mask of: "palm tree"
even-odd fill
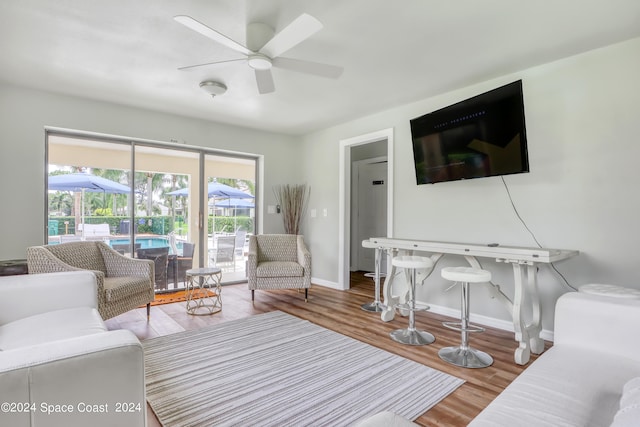
[[[67,192],[63,192],[59,191],[61,192],[56,192],[49,196],[49,212],[62,212],[66,216],[70,216],[73,206],[73,197]]]
[[[135,177],[135,183],[136,205],[138,209],[145,210],[146,214],[150,216],[155,212],[159,212],[158,203],[154,201],[154,194],[162,196],[167,174],[148,172],[136,172]],[[158,201],[162,199],[162,197],[158,197]]]
[[[120,169],[103,169],[93,168],[92,173],[98,176],[123,184],[128,185],[128,172]],[[105,194],[102,196],[106,199],[103,204],[103,208],[111,204],[113,215],[117,214],[118,210],[118,202],[124,201],[124,203],[120,203],[124,208],[123,214],[126,215],[126,210],[128,203],[128,196],[120,194]]]

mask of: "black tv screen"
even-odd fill
[[[411,128],[417,185],[431,183],[529,172],[522,86],[522,80],[509,84],[411,120]]]

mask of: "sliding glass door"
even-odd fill
[[[72,240],[102,240],[125,256],[152,259],[156,265],[156,292],[171,292],[185,288],[185,271],[190,268],[217,266],[223,270],[223,284],[246,280],[245,261],[248,235],[255,232],[255,216],[256,158],[249,156],[217,153],[213,150],[113,138],[49,132],[47,136],[47,167],[49,187],[47,194],[47,239],[49,244],[57,244]],[[81,172],[88,178],[97,177],[110,180],[112,186],[94,187],[90,185],[66,187],[57,184],[59,180],[68,181],[72,172]]]

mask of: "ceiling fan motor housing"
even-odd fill
[[[266,70],[271,69],[272,65],[272,60],[265,55],[260,53],[256,53],[248,56],[248,63],[250,67],[256,70]]]

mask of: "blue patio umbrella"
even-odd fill
[[[255,206],[253,201],[244,199],[234,198],[229,198],[227,199],[221,199],[216,201],[215,204],[216,207],[229,208],[254,208]]]
[[[219,183],[215,182],[208,183],[208,197],[210,198],[214,197],[221,198],[254,198],[254,196],[250,194],[224,184]],[[182,189],[176,190],[168,193],[169,195],[184,196],[188,196],[189,189],[187,187]]]
[[[232,187],[221,183],[213,182],[209,182],[207,190],[208,194],[208,198],[214,198],[213,203],[216,204],[216,199],[245,198],[254,198],[255,196]],[[188,196],[189,192],[189,188],[185,188],[177,190],[168,193],[169,195],[184,196]]]
[[[119,194],[129,194],[131,189],[127,186],[111,180],[98,176],[86,173],[69,173],[71,174],[52,175],[48,177],[48,190],[55,191],[80,191],[99,192]]]
[[[87,173],[69,173],[71,174],[51,175],[48,178],[48,190],[53,191],[68,191],[75,192],[82,191],[81,202],[81,206],[84,206],[84,192],[99,192],[115,194],[129,194],[131,189],[127,186],[105,178]],[[81,210],[81,224],[84,224],[84,207]],[[83,231],[84,238],[84,227],[82,227]]]

